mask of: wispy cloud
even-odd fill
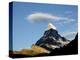
[[[62,35],[63,36],[69,39],[70,40],[74,39],[77,33],[78,32],[72,31],[73,32],[70,31],[66,31],[68,32],[63,32]]]
[[[56,16],[51,14],[45,13],[35,13],[31,14],[27,16],[27,20],[29,20],[31,22],[38,22],[45,21],[43,22],[50,21],[48,22],[53,21],[58,21],[63,23],[67,23],[75,21],[75,19],[70,18],[66,17]]]
[[[77,32],[63,32],[64,37],[65,36],[77,34]]]

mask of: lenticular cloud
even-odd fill
[[[69,22],[67,23],[71,22],[75,21],[75,20],[71,18],[65,17],[56,16],[51,14],[45,13],[35,13],[31,14],[27,16],[27,20],[29,20],[31,22],[42,22],[40,21],[44,22],[48,21],[49,22],[54,21],[58,21],[61,22],[59,21],[64,22]]]
[[[55,19],[59,19],[58,18],[57,16],[50,15],[52,14],[42,13],[33,13],[35,14],[29,14],[31,15],[27,16],[27,19],[32,22],[43,21],[51,21]]]

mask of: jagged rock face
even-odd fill
[[[48,24],[49,29],[45,31],[44,35],[37,41],[35,45],[41,46],[41,47],[49,49],[53,49],[63,47],[63,46],[68,44],[70,42],[68,40],[63,37],[62,37],[59,35],[57,30],[55,30],[52,26],[51,28],[52,24],[49,28],[49,26]]]
[[[56,40],[57,38],[57,41],[60,36],[58,33],[58,31],[53,29],[51,29],[46,31],[45,32],[43,37],[55,37]]]
[[[57,40],[59,40],[60,35],[57,34],[59,33],[55,30],[51,29],[47,31],[45,31],[45,32],[43,36],[43,37],[40,38],[40,40],[38,40],[36,44],[39,45],[44,42],[44,43],[53,44],[57,44],[56,41]]]

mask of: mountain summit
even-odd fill
[[[56,27],[51,23],[49,23],[48,26],[47,30],[52,29],[56,30]]]
[[[57,31],[55,26],[53,24],[49,23],[48,26],[47,30],[46,30],[41,38],[37,41],[35,45],[42,47],[49,50],[62,47],[68,44],[70,41],[66,39],[59,34],[58,35],[58,31]]]

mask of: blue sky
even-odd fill
[[[32,3],[18,2],[14,2],[13,5],[13,50],[19,50],[25,48],[30,48],[32,44],[33,44],[37,43],[35,42],[39,40],[42,35],[43,37],[43,34],[44,32],[47,27],[48,23],[50,22],[54,25],[55,25],[60,35],[64,36],[68,39],[74,39],[75,35],[76,35],[77,29],[78,28],[77,25],[77,6],[67,5],[63,5],[47,4],[38,4]],[[58,22],[56,19],[51,20],[51,22],[49,19],[48,21],[46,17],[44,18],[39,17],[43,20],[39,21],[37,21],[33,20],[30,21],[30,20],[26,19],[29,18],[27,17],[33,14],[36,14],[37,16],[38,13],[42,13],[43,15],[47,14],[61,18]],[[31,22],[32,21],[34,21],[33,23]],[[37,17],[36,15],[35,17]]]

